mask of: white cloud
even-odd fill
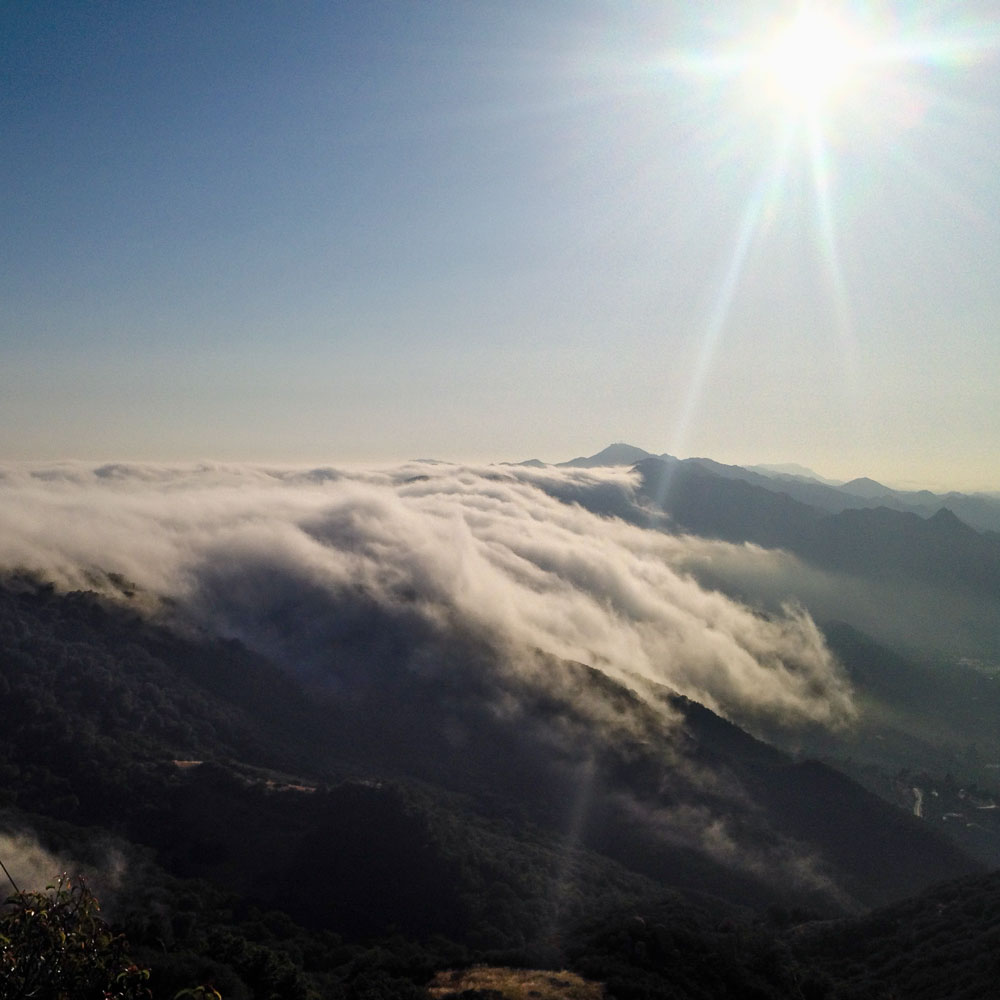
[[[640,691],[646,683],[664,684],[735,719],[769,716],[834,723],[852,716],[850,687],[808,614],[791,606],[768,617],[696,582],[687,569],[709,557],[767,564],[770,553],[669,535],[616,518],[602,517],[558,498],[600,496],[614,508],[644,516],[630,501],[632,482],[628,471],[477,467],[417,463],[393,469],[350,471],[211,465],[184,467],[116,465],[97,468],[69,463],[56,466],[9,466],[0,471],[0,565],[39,569],[67,587],[91,587],[97,571],[118,572],[157,596],[171,599],[202,623],[295,660],[336,670],[347,640],[367,629],[372,643],[355,655],[406,656],[412,665],[428,658],[421,646],[459,633],[486,642],[513,669],[535,649],[592,665]]]

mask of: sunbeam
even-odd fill
[[[701,337],[698,355],[682,408],[671,439],[671,451],[675,454],[684,453],[694,415],[732,310],[733,303],[750,250],[763,218],[769,215],[777,206],[788,169],[792,138],[791,122],[787,120],[776,143],[774,160],[762,175],[743,212],[734,245],[708,319]]]
[[[857,153],[862,142],[891,154],[893,131],[912,129],[925,117],[930,91],[927,81],[905,78],[908,70],[950,67],[971,63],[996,47],[995,33],[968,29],[936,37],[926,32],[914,38],[893,37],[901,25],[837,16],[833,7],[803,3],[794,18],[734,48],[674,54],[664,62],[670,71],[707,82],[730,82],[740,98],[731,108],[718,107],[719,115],[733,120],[733,131],[743,127],[732,118],[737,105],[749,102],[753,116],[761,115],[777,135],[773,156],[746,201],[700,337],[696,360],[672,434],[672,452],[685,454],[698,406],[732,318],[738,293],[752,254],[769,254],[764,223],[792,207],[788,182],[798,160],[811,177],[813,208],[812,258],[829,293],[829,318],[840,359],[841,391],[853,420],[862,412],[858,358],[850,283],[840,251],[838,197],[832,132],[838,143]],[[927,165],[915,160],[903,169],[926,184],[933,176]],[[951,200],[946,179],[938,177],[934,185],[945,200]]]
[[[566,834],[559,854],[552,891],[552,922],[549,929],[549,938],[556,941],[564,929],[562,925],[570,898],[578,890],[575,866],[578,852],[584,841],[584,836],[593,798],[597,772],[595,761],[591,757],[578,768],[578,784],[569,814]]]
[[[722,334],[730,314],[734,298],[753,238],[758,229],[766,198],[766,185],[762,186],[749,200],[745,208],[729,262],[714,301],[712,311],[701,337],[698,355],[683,406],[672,437],[670,452],[676,454],[683,453],[686,449],[688,435],[695,411],[704,389],[704,384],[717,352]]]
[[[835,328],[839,341],[844,376],[849,401],[854,404],[859,393],[856,367],[856,353],[849,297],[837,244],[831,189],[829,160],[827,148],[818,116],[810,115],[808,121],[809,148],[816,198],[816,211],[821,253],[833,299]],[[859,409],[852,405],[849,410],[855,414]]]

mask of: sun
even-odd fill
[[[802,9],[792,21],[779,29],[770,43],[762,48],[757,60],[768,94],[792,110],[813,112],[841,97],[856,80],[858,70],[865,58],[865,48],[861,40],[851,34],[844,25],[831,16],[808,7]]]

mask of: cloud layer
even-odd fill
[[[0,468],[0,567],[38,569],[66,587],[91,587],[108,572],[120,574],[213,631],[235,635],[306,670],[364,670],[394,659],[409,669],[429,669],[442,641],[459,636],[492,650],[508,670],[536,661],[534,650],[589,664],[639,690],[661,683],[739,721],[761,717],[835,724],[853,714],[849,686],[808,614],[792,606],[766,616],[694,581],[690,568],[732,559],[744,565],[773,558],[758,550],[678,537],[641,525],[650,518],[632,501],[632,478],[623,470],[572,470],[415,463],[394,469],[353,471],[206,465],[179,468],[144,465],[13,467]],[[597,508],[634,512],[628,520],[597,515],[581,505],[590,497]]]

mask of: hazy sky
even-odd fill
[[[1000,49],[1000,4],[917,2],[831,5],[852,48],[834,54],[836,78],[814,103],[794,99],[805,85],[765,59],[796,3],[460,2],[34,2],[4,4],[0,16],[0,458],[229,459],[348,462],[415,458],[562,460],[622,439],[652,450],[741,462],[800,460],[825,474],[942,486],[1000,488]]]

